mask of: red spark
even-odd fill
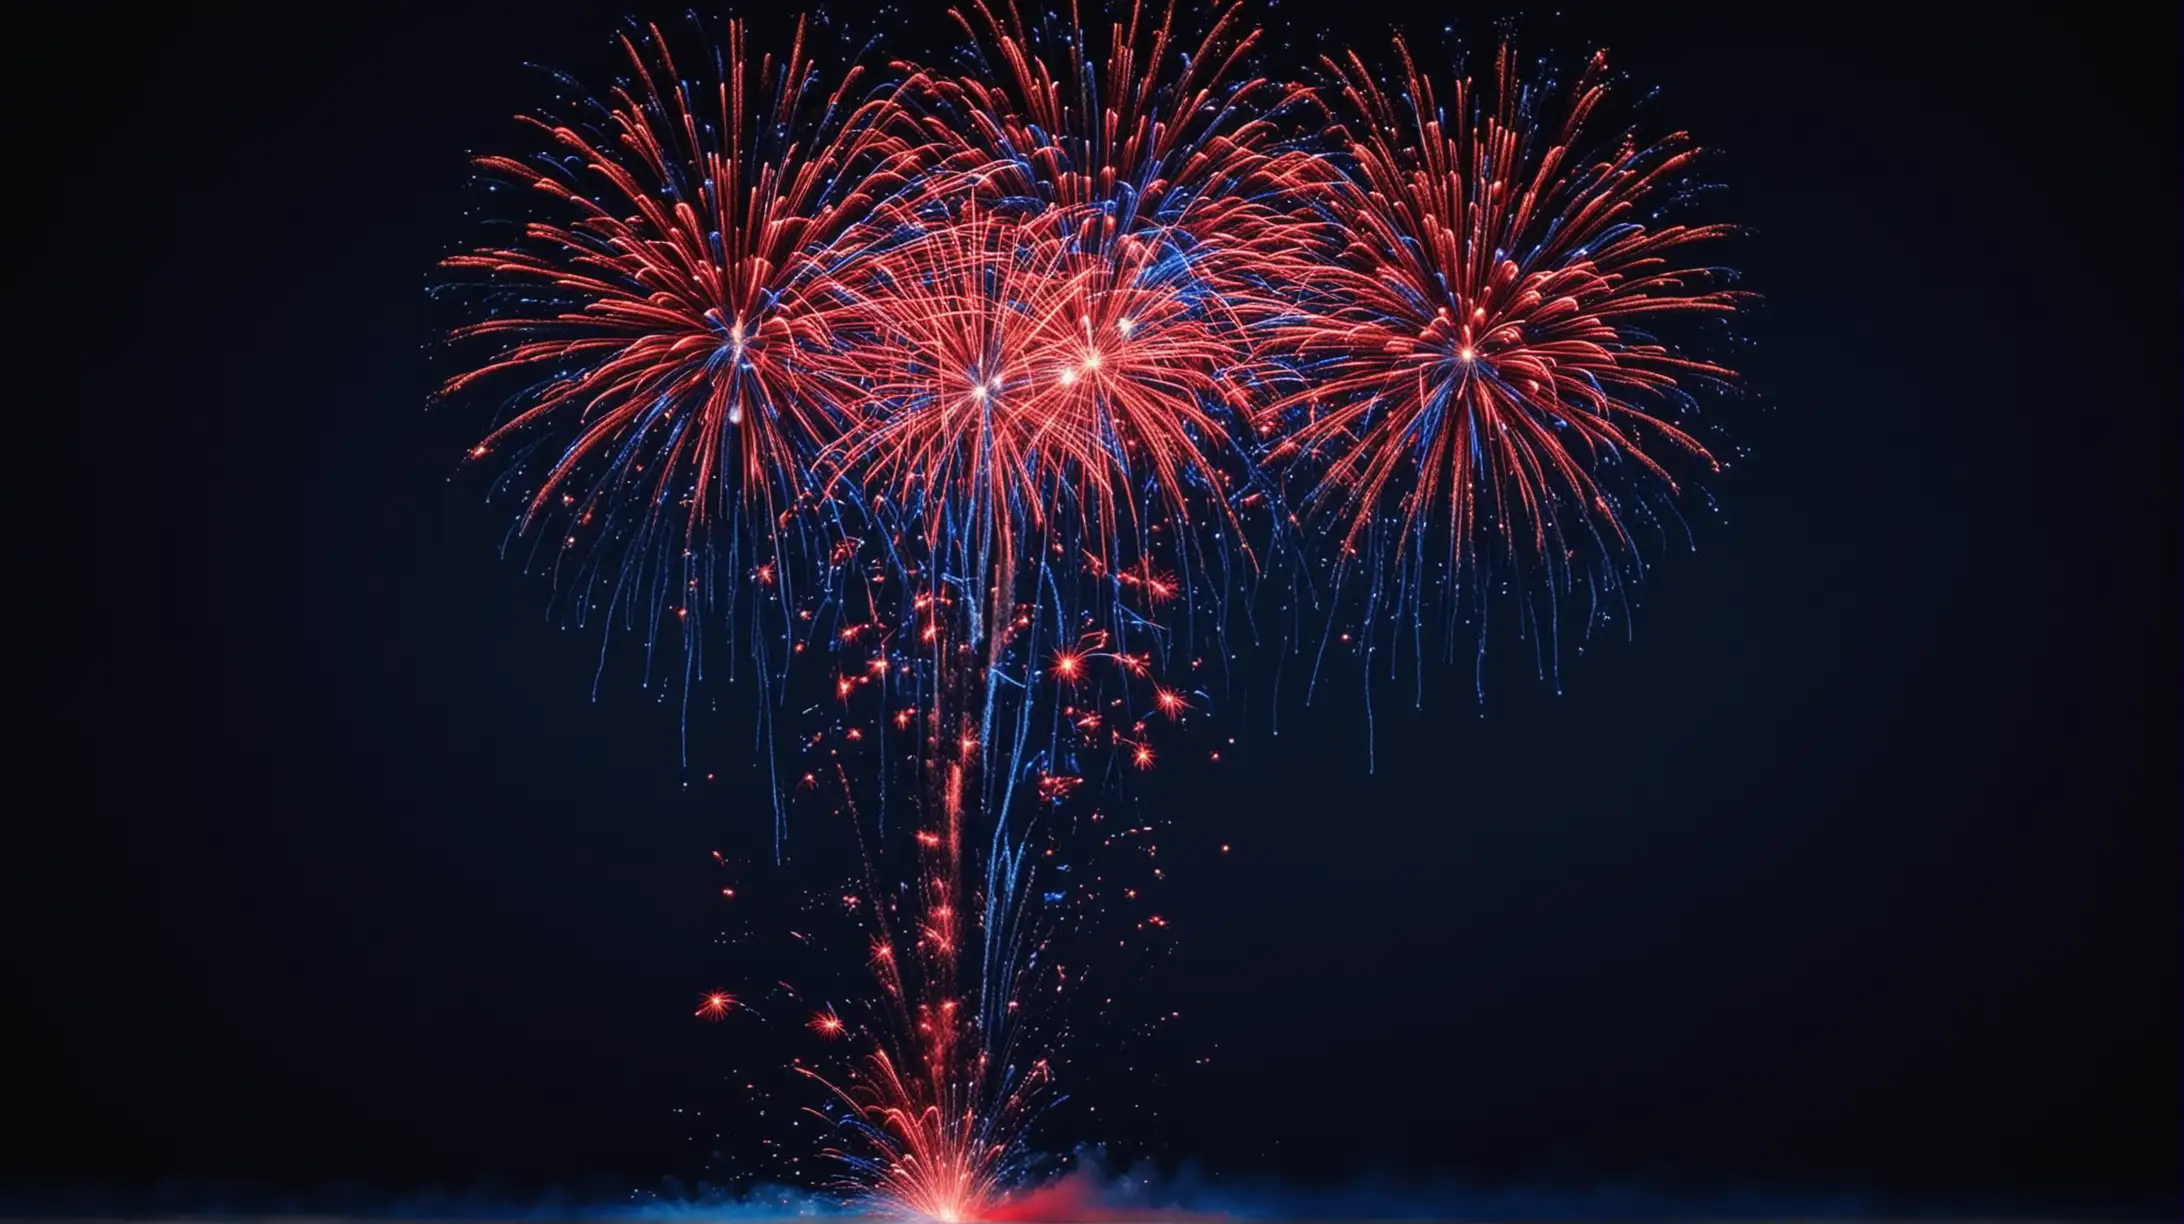
[[[734,997],[726,992],[714,992],[702,996],[701,1004],[694,1014],[698,1018],[716,1023],[722,1020],[736,1004]]]

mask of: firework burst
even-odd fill
[[[725,1019],[736,1006],[736,1001],[734,997],[725,992],[715,991],[702,996],[700,1004],[694,1014],[697,1018],[717,1023]]]
[[[551,568],[573,586],[578,621],[600,606],[646,626],[676,625],[685,643],[685,681],[695,673],[704,620],[733,617],[737,591],[749,583],[784,590],[809,551],[796,509],[809,500],[809,456],[838,431],[834,408],[843,393],[805,353],[833,342],[825,318],[805,296],[819,253],[839,248],[844,234],[925,160],[891,133],[887,93],[868,93],[857,68],[823,93],[799,21],[786,56],[752,55],[741,22],[731,22],[695,84],[655,26],[622,35],[630,79],[569,119],[525,118],[547,148],[532,160],[492,155],[477,164],[491,183],[513,186],[541,205],[515,241],[448,258],[444,266],[468,274],[486,316],[451,337],[499,344],[485,363],[446,381],[446,396],[486,386],[514,388],[508,417],[470,452],[478,460],[514,448],[503,481],[528,483],[518,528],[555,554]],[[769,633],[751,635],[762,652]]]
[[[972,213],[895,250],[837,317],[869,340],[847,352],[863,373],[863,420],[828,452],[823,464],[836,479],[887,505],[922,542],[922,550],[974,596],[974,634],[996,649],[1019,595],[1047,603],[1057,583],[1050,571],[1088,569],[1101,582],[1119,570],[1143,585],[1160,553],[1203,564],[1205,554],[1192,548],[1200,526],[1235,525],[1228,502],[1240,453],[1231,441],[1233,407],[1244,398],[1252,363],[1237,310],[1195,275],[1190,257],[1154,238],[1126,234],[1103,253],[1087,252],[1058,227]]]
[[[1508,47],[1494,59],[1492,81],[1457,80],[1444,102],[1398,39],[1399,88],[1392,97],[1355,53],[1325,60],[1345,122],[1331,133],[1352,174],[1322,193],[1315,207],[1328,224],[1328,255],[1298,314],[1283,324],[1278,346],[1294,358],[1301,385],[1267,410],[1300,418],[1281,450],[1313,473],[1307,504],[1332,518],[1337,571],[1364,572],[1375,606],[1390,597],[1415,608],[1422,594],[1454,585],[1482,598],[1487,570],[1542,571],[1550,596],[1584,573],[1609,589],[1635,567],[1631,517],[1679,488],[1671,464],[1717,465],[1680,420],[1693,405],[1688,387],[1730,380],[1726,367],[1684,355],[1650,330],[1679,317],[1728,315],[1743,300],[1718,270],[1690,263],[1689,248],[1731,232],[1725,226],[1660,224],[1658,210],[1683,188],[1697,150],[1681,132],[1647,145],[1628,134],[1594,142],[1588,130],[1606,95],[1606,61],[1593,56],[1566,97],[1546,83],[1523,80]]]

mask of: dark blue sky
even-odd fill
[[[1214,1058],[1169,1105],[1170,1147],[1220,1168],[1338,1179],[1373,1167],[1464,1177],[2089,1199],[2175,1194],[2178,1152],[2177,29],[2061,7],[2030,21],[1859,4],[1799,8],[1678,4],[1576,8],[1528,26],[1565,51],[1600,42],[1718,157],[1714,214],[1752,227],[1732,256],[1766,304],[1749,322],[1751,399],[1713,410],[1752,457],[1713,487],[1727,514],[1656,566],[1634,635],[1570,659],[1557,697],[1505,640],[1482,707],[1461,668],[1433,678],[1423,710],[1382,703],[1377,773],[1364,770],[1360,698],[1340,682],[1271,737],[1259,707],[1226,769],[1175,769],[1154,790],[1177,827],[1176,959],[1158,979]],[[687,1002],[719,969],[705,852],[767,809],[751,791],[683,792],[674,713],[615,677],[587,704],[597,642],[554,627],[545,588],[494,556],[506,518],[454,464],[482,419],[423,405],[438,376],[427,274],[468,229],[465,154],[521,140],[508,115],[543,101],[527,60],[596,72],[621,9],[550,3],[267,18],[46,14],[13,38],[20,280],[12,512],[20,708],[3,901],[11,1018],[8,1177],[208,1175],[291,1182],[650,1177],[688,1163],[674,1115],[713,1056]],[[748,724],[736,713],[697,722],[701,759],[736,761]],[[1375,50],[1393,13],[1325,3],[1337,30]]]

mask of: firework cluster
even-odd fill
[[[483,289],[484,315],[455,334],[499,345],[444,389],[501,388],[514,407],[472,456],[498,459],[526,499],[520,524],[566,580],[581,615],[611,606],[634,622],[699,638],[750,590],[827,581],[824,570],[872,556],[945,570],[989,653],[998,651],[1012,610],[1055,581],[1154,590],[1155,569],[1202,614],[1272,563],[1296,562],[1322,608],[1353,588],[1374,602],[1464,612],[1504,577],[1532,596],[1614,594],[1638,564],[1635,530],[1714,460],[1692,431],[1693,391],[1732,376],[1659,334],[1678,317],[1728,315],[1743,297],[1690,253],[1725,228],[1661,220],[1693,188],[1689,139],[1597,131],[1608,85],[1600,56],[1565,82],[1525,72],[1505,46],[1478,77],[1434,78],[1398,39],[1393,77],[1351,52],[1324,57],[1307,85],[1253,75],[1260,34],[1231,3],[1193,40],[1177,35],[1174,12],[1133,8],[1110,23],[1027,22],[1005,2],[954,13],[972,71],[852,66],[829,89],[797,32],[785,55],[752,54],[741,23],[682,63],[654,27],[624,36],[629,78],[575,115],[531,120],[546,148],[535,159],[481,158],[484,173],[539,200],[518,238],[447,260]],[[793,585],[766,601],[799,612],[808,593]]]
[[[1691,425],[1694,391],[1732,377],[1665,334],[1735,311],[1742,297],[1692,251],[1725,231],[1663,218],[1692,191],[1690,141],[1600,130],[1608,74],[1597,56],[1564,83],[1500,50],[1477,76],[1423,72],[1399,39],[1391,77],[1351,51],[1325,57],[1294,83],[1262,74],[1261,33],[1232,2],[1184,35],[1173,7],[1039,21],[981,0],[951,15],[963,46],[953,69],[894,59],[826,76],[797,28],[784,53],[752,51],[741,23],[677,51],[651,26],[625,35],[626,80],[565,116],[534,119],[539,155],[481,159],[483,175],[532,202],[515,234],[449,260],[480,311],[455,337],[489,346],[445,391],[500,394],[510,411],[474,449],[524,499],[517,532],[569,593],[576,618],[627,622],[665,653],[686,696],[720,627],[732,629],[764,690],[777,839],[793,804],[823,804],[870,838],[865,896],[879,1021],[814,1016],[815,1038],[866,1033],[875,1047],[828,1114],[860,1138],[842,1153],[864,1190],[920,1215],[954,1220],[994,1200],[1051,1068],[1019,1034],[1030,995],[1062,986],[1041,904],[1073,902],[1045,862],[1127,774],[1156,766],[1160,730],[1209,708],[1254,590],[1276,579],[1293,647],[1343,641],[1374,671],[1376,642],[1427,653],[1421,625],[1482,627],[1490,590],[1513,590],[1525,627],[1545,635],[1565,604],[1605,616],[1640,568],[1639,533],[1671,516],[1680,478],[1715,466]],[[698,1010],[720,1020],[733,1006],[723,993]]]

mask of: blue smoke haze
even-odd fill
[[[1299,1186],[1269,1178],[1237,1179],[1195,1171],[1103,1170],[1097,1152],[1080,1153],[1073,1172],[1035,1192],[1024,1222],[1109,1221],[1125,1224],[1230,1219],[1247,1221],[1424,1220],[1473,1221],[1653,1221],[2075,1219],[2116,1221],[2174,1219],[2174,1202],[2077,1203],[1976,1201],[1920,1202],[1853,1194],[1798,1194],[1752,1187],[1697,1193],[1672,1192],[1633,1184],[1567,1188],[1535,1183],[1492,1188],[1452,1181],[1365,1179],[1334,1186]],[[333,1184],[305,1193],[281,1193],[233,1183],[173,1180],[134,1190],[80,1183],[0,1192],[0,1218],[263,1220],[282,1218],[401,1220],[781,1220],[858,1217],[840,1199],[796,1187],[762,1186],[739,1192],[668,1179],[650,1188],[613,1189],[606,1183],[525,1194],[491,1180],[458,1192],[436,1188],[394,1195],[353,1184]]]

